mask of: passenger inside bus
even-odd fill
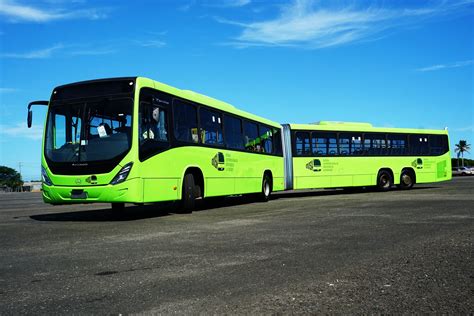
[[[150,117],[144,117],[145,122],[142,124],[143,130],[141,134],[143,139],[147,139],[163,141],[167,141],[166,121],[165,116],[165,112],[158,107],[153,107]]]

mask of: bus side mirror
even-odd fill
[[[31,128],[32,124],[32,111],[30,110],[28,110],[27,122],[28,128]]]
[[[29,103],[27,109],[28,109],[27,124],[28,128],[31,128],[32,124],[32,115],[31,106],[36,105],[43,105],[48,106],[49,102],[47,101],[34,101]]]

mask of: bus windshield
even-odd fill
[[[78,102],[55,102],[50,106],[46,130],[45,149],[45,156],[53,162],[87,162],[109,160],[126,153],[131,148],[133,102],[132,98],[103,98],[99,100],[82,100]]]

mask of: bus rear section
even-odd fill
[[[285,174],[290,175],[286,180],[286,188],[298,189],[321,188],[340,188],[376,186],[380,190],[385,191],[396,185],[403,189],[411,189],[415,183],[427,183],[451,180],[451,161],[449,147],[448,133],[444,130],[431,130],[384,128],[376,128],[366,123],[343,123],[323,122],[318,124],[298,124],[284,125],[284,134],[290,141],[286,141],[285,168]]]

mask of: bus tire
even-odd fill
[[[196,187],[194,177],[195,176],[191,173],[187,173],[184,178],[182,192],[182,199],[181,212],[184,213],[192,213],[195,207],[196,203]]]
[[[403,190],[407,190],[412,188],[415,182],[415,176],[413,171],[408,169],[404,169],[401,174],[400,177],[400,183],[397,187]]]
[[[378,172],[377,179],[377,187],[378,191],[389,191],[393,184],[393,178],[391,174],[388,170],[381,170]]]
[[[262,180],[262,187],[261,192],[259,195],[259,200],[262,202],[268,202],[270,199],[271,194],[272,190],[272,181],[271,176],[267,173],[265,173]]]

